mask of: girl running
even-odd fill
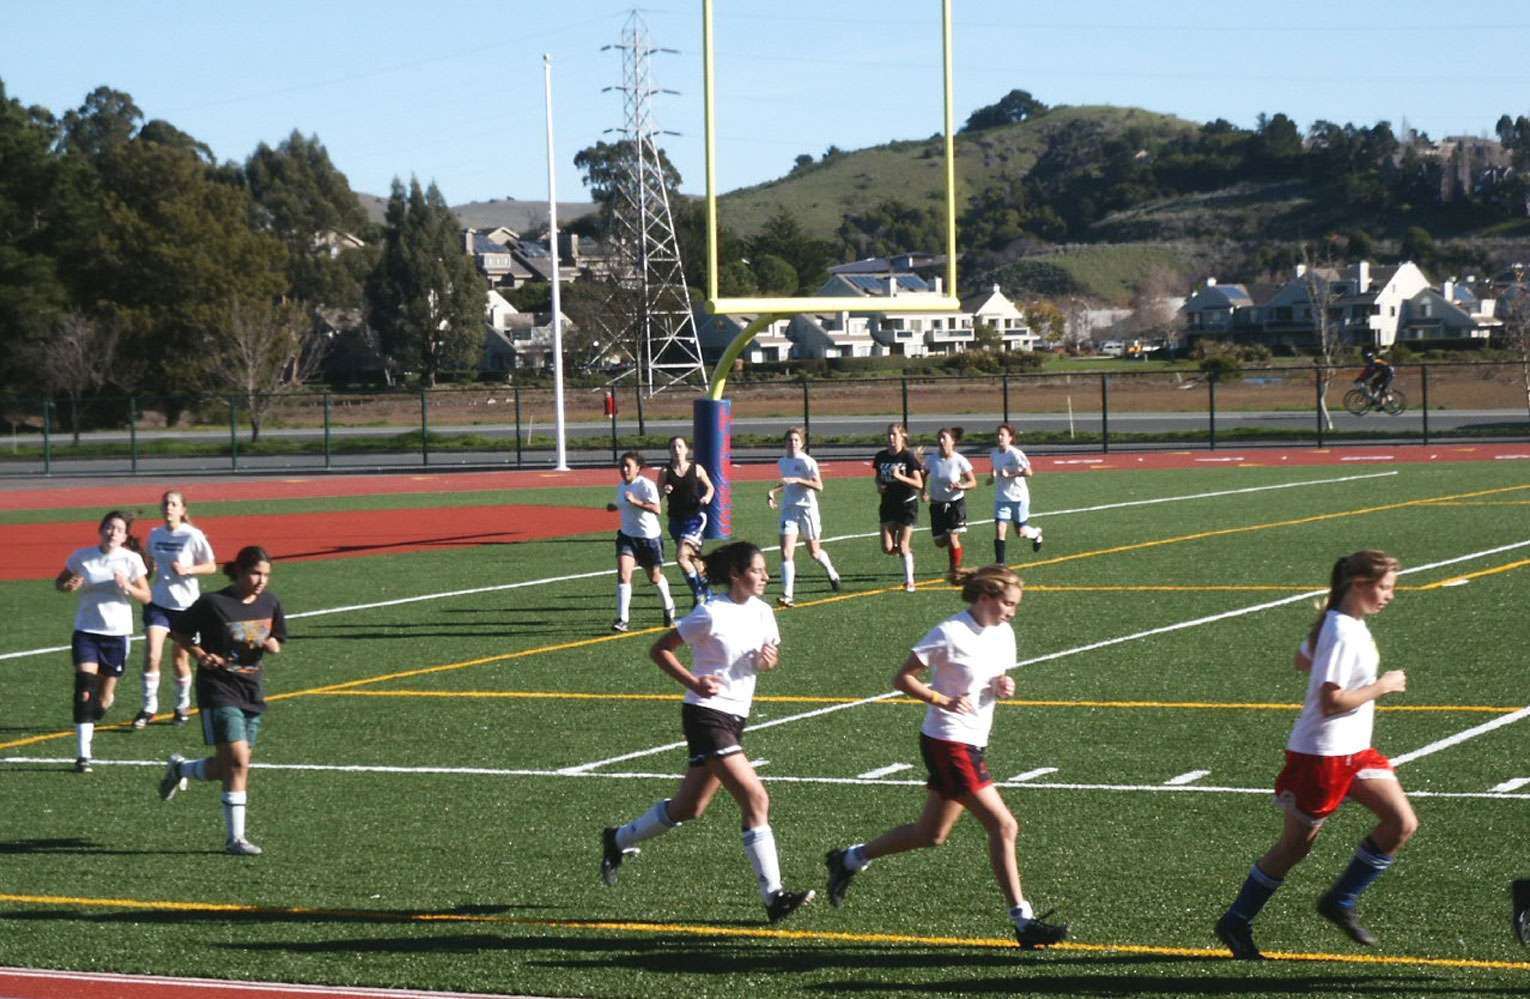
[[[880,495],[879,515],[882,550],[887,554],[900,556],[904,573],[904,588],[906,592],[915,592],[914,567],[911,539],[913,528],[917,521],[919,496],[924,484],[923,468],[918,456],[907,447],[908,431],[901,423],[891,423],[887,429],[888,446],[874,456],[873,465],[877,488]]]
[[[719,787],[725,788],[737,803],[743,820],[743,848],[754,870],[770,923],[780,922],[814,897],[814,891],[793,891],[782,887],[777,851],[769,821],[769,797],[740,745],[758,674],[776,669],[780,635],[770,607],[761,599],[769,579],[763,554],[749,542],[735,542],[714,550],[706,559],[707,577],[719,588],[726,580],[727,590],[698,607],[653,645],[650,656],[664,673],[686,688],[681,718],[690,757],[687,770],[673,798],[659,801],[631,823],[603,830],[601,876],[606,885],[615,886],[623,860],[638,852],[636,844],[669,831],[683,822],[702,817]],[[688,670],[674,654],[683,644],[691,647],[693,664]]]
[[[970,811],[987,830],[990,866],[1006,902],[1019,944],[1026,948],[1056,943],[1067,937],[1067,925],[1046,923],[1023,896],[1016,854],[1018,824],[995,787],[984,760],[996,699],[1013,696],[1015,683],[1007,673],[1016,663],[1016,643],[1011,623],[1022,596],[1022,583],[1008,568],[996,565],[979,568],[963,585],[962,595],[968,609],[942,622],[921,639],[893,680],[893,687],[928,704],[919,741],[929,775],[924,811],[915,822],[893,828],[871,841],[827,853],[829,902],[842,906],[852,878],[879,857],[943,844],[964,811]],[[933,672],[928,684],[919,678],[927,668]]]
[[[692,593],[693,607],[707,599],[701,554],[707,519],[705,509],[714,496],[714,487],[704,467],[690,459],[687,444],[682,436],[674,436],[669,441],[670,460],[662,471],[662,492],[667,499],[670,535],[676,546],[676,560]]]
[[[137,538],[131,534],[132,516],[113,509],[98,524],[99,543],[76,550],[67,558],[65,567],[54,580],[58,592],[79,594],[71,645],[74,673],[73,717],[77,739],[76,773],[91,773],[94,729],[114,702],[115,686],[124,672],[133,628],[132,599],[144,604],[150,600],[149,571]]]
[[[817,496],[824,487],[817,461],[805,452],[805,433],[800,427],[791,427],[785,435],[785,455],[778,460],[779,484],[769,491],[767,499],[771,509],[780,509],[780,533],[782,592],[776,603],[783,608],[792,608],[796,572],[794,553],[799,535],[805,541],[811,558],[823,566],[828,575],[831,591],[840,591],[840,579],[827,552],[820,543],[821,532]]]
[[[1376,936],[1358,922],[1355,912],[1357,897],[1392,865],[1397,851],[1414,835],[1419,823],[1388,759],[1371,746],[1375,702],[1384,695],[1406,691],[1406,674],[1399,669],[1378,675],[1380,657],[1365,620],[1392,602],[1399,562],[1381,551],[1363,550],[1339,559],[1333,567],[1326,607],[1311,628],[1296,656],[1296,668],[1310,672],[1303,708],[1287,741],[1286,762],[1275,783],[1276,799],[1286,813],[1281,837],[1254,865],[1236,899],[1218,921],[1214,931],[1237,959],[1262,960],[1252,935],[1251,922],[1282,883],[1288,871],[1308,855],[1327,817],[1348,797],[1374,812],[1379,822],[1357,848],[1347,868],[1317,903],[1317,911],[1360,945],[1374,945]]]
[[[996,428],[996,447],[991,453],[991,472],[988,480],[997,483],[994,520],[996,533],[994,543],[995,561],[1000,564],[1006,563],[1006,532],[1009,523],[1014,522],[1018,536],[1031,539],[1033,552],[1040,550],[1043,540],[1041,529],[1028,526],[1030,500],[1027,480],[1033,476],[1033,467],[1024,453],[1014,444],[1017,434],[1011,426],[1005,422]]]
[[[617,584],[617,617],[612,626],[613,632],[629,631],[629,615],[634,565],[642,567],[659,592],[664,608],[664,626],[674,625],[675,610],[667,581],[663,573],[663,543],[658,517],[661,511],[659,491],[653,482],[641,474],[645,462],[641,453],[630,451],[621,456],[619,467],[621,482],[617,489],[615,501],[607,505],[607,510],[621,514],[621,525],[616,536]]]
[[[965,532],[967,520],[965,492],[977,486],[974,470],[967,458],[955,450],[962,437],[962,429],[958,427],[940,429],[938,433],[939,454],[930,462],[926,483],[926,493],[930,506],[931,533],[936,547],[948,548],[949,564],[947,580],[954,585],[960,582],[963,556],[962,536]]]
[[[191,523],[183,494],[175,489],[163,494],[160,504],[165,523],[149,532],[148,546],[156,567],[151,590],[151,598],[143,613],[146,643],[143,673],[143,707],[132,723],[135,729],[143,729],[158,711],[158,693],[161,663],[167,635],[174,630],[177,620],[200,596],[198,577],[219,570],[213,550],[204,533]],[[171,643],[177,693],[173,719],[176,725],[184,725],[189,717],[192,677],[189,655]]]
[[[219,591],[202,595],[180,618],[170,636],[197,663],[196,688],[205,744],[214,746],[214,755],[196,761],[172,753],[159,784],[160,797],[167,801],[186,788],[188,780],[220,781],[227,834],[224,851],[234,856],[257,856],[263,851],[246,838],[247,787],[251,760],[266,706],[263,694],[263,655],[280,653],[286,636],[284,611],[279,600],[268,588],[272,570],[270,556],[259,546],[246,546],[222,570],[233,582]]]

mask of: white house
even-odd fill
[[[979,322],[986,323],[996,331],[1001,339],[1001,349],[1005,351],[1033,351],[1040,339],[1027,325],[1023,312],[1001,292],[1000,284],[992,285],[991,291],[970,297],[962,301],[962,313],[967,319],[968,326],[972,327]]]

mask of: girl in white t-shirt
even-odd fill
[[[80,595],[70,644],[75,669],[73,711],[77,740],[76,772],[91,772],[93,731],[113,702],[116,683],[124,672],[133,626],[132,599],[144,604],[150,600],[149,571],[136,538],[131,533],[132,517],[116,509],[107,513],[98,524],[100,543],[75,550],[55,579],[56,590]]]
[[[155,565],[150,601],[144,610],[145,654],[143,669],[143,707],[132,723],[135,729],[143,729],[158,711],[160,668],[167,637],[183,614],[201,596],[197,577],[218,572],[218,566],[213,550],[204,533],[191,523],[183,494],[176,489],[164,493],[160,504],[165,523],[149,533],[148,548]],[[176,725],[184,725],[189,717],[192,680],[192,672],[188,653],[172,643],[172,656],[177,692],[174,720]]]
[[[1364,550],[1339,559],[1333,567],[1327,604],[1296,655],[1295,666],[1310,674],[1303,708],[1288,740],[1285,766],[1275,781],[1277,801],[1286,812],[1281,838],[1253,866],[1236,900],[1217,922],[1214,932],[1238,959],[1262,959],[1252,937],[1251,921],[1282,883],[1288,871],[1308,855],[1325,820],[1348,797],[1373,811],[1379,822],[1356,850],[1346,870],[1317,904],[1317,911],[1361,945],[1373,945],[1377,938],[1355,918],[1356,898],[1393,863],[1395,853],[1413,836],[1419,823],[1388,759],[1371,747],[1375,700],[1406,689],[1406,676],[1400,669],[1378,675],[1380,657],[1364,619],[1383,610],[1393,598],[1399,562],[1381,551]]]
[[[929,773],[924,811],[915,822],[893,828],[872,841],[830,851],[826,856],[830,903],[842,905],[852,877],[877,858],[944,843],[963,811],[970,811],[987,829],[992,870],[1006,900],[1020,946],[1027,948],[1056,943],[1067,937],[1067,924],[1052,924],[1036,917],[1022,893],[1016,854],[1018,824],[991,780],[984,758],[996,700],[1012,696],[1016,687],[1008,672],[1016,663],[1016,643],[1011,623],[1023,593],[1020,580],[1003,565],[983,566],[967,579],[961,591],[969,609],[942,622],[921,639],[893,680],[893,687],[929,705],[921,728],[920,745]],[[919,678],[927,668],[933,672],[928,684]]]
[[[641,567],[659,592],[664,610],[664,627],[673,626],[675,618],[675,607],[663,569],[664,559],[662,536],[659,518],[661,511],[660,492],[654,481],[641,474],[646,461],[639,452],[629,451],[621,456],[619,466],[620,482],[613,501],[607,504],[606,511],[619,513],[621,518],[615,546],[617,575],[616,599],[617,615],[611,630],[618,632],[628,632],[634,567]]]
[[[1007,560],[1007,528],[1010,523],[1015,524],[1017,536],[1031,540],[1033,552],[1040,550],[1043,542],[1042,530],[1028,524],[1030,505],[1028,481],[1034,474],[1033,467],[1025,454],[1014,442],[1017,436],[1013,427],[1005,422],[996,428],[996,447],[990,454],[990,481],[996,483],[994,556],[997,563],[1005,564]]]
[[[779,484],[768,491],[767,502],[771,508],[780,510],[780,536],[782,592],[776,603],[783,608],[792,608],[796,571],[794,553],[799,536],[805,541],[810,557],[825,568],[832,592],[840,591],[840,580],[827,551],[820,542],[822,532],[817,496],[824,488],[818,464],[805,450],[805,431],[799,427],[791,427],[785,435],[785,453],[778,461]]]
[[[977,482],[973,468],[967,458],[955,450],[962,437],[962,427],[941,428],[938,433],[938,455],[929,462],[925,479],[925,497],[929,505],[932,538],[936,546],[947,549],[949,564],[947,580],[954,585],[961,581],[963,552],[962,537],[967,527],[966,491],[976,488]]]
[[[781,921],[814,897],[814,892],[784,889],[769,818],[769,797],[740,744],[758,673],[776,669],[780,637],[772,611],[762,599],[769,578],[762,552],[749,542],[735,542],[712,551],[705,559],[707,576],[714,587],[726,579],[728,590],[694,609],[652,647],[651,656],[662,671],[686,689],[682,711],[682,724],[689,755],[688,769],[673,797],[659,802],[632,822],[603,830],[601,876],[606,885],[615,886],[622,861],[638,851],[635,845],[703,815],[719,787],[725,788],[737,803],[743,820],[743,846],[755,873],[770,923]],[[689,670],[674,654],[683,644],[691,647],[693,663]]]

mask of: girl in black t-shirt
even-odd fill
[[[186,611],[170,637],[197,663],[196,690],[205,743],[216,748],[213,756],[193,761],[172,753],[159,786],[161,798],[168,801],[192,779],[223,782],[222,800],[228,829],[226,852],[238,856],[257,856],[263,851],[245,838],[245,816],[250,762],[265,706],[262,681],[263,655],[279,653],[286,637],[284,612],[278,599],[267,588],[271,573],[271,558],[259,546],[247,546],[223,570],[233,584],[217,592],[204,594]]]
[[[907,447],[908,437],[907,429],[900,423],[891,423],[887,429],[888,447],[878,452],[873,459],[876,484],[881,498],[879,511],[881,544],[885,554],[901,556],[904,573],[904,588],[906,592],[915,592],[911,535],[918,518],[918,501],[924,482],[922,465],[917,455]]]

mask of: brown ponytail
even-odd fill
[[[1356,581],[1367,582],[1377,582],[1389,573],[1397,571],[1401,565],[1397,559],[1379,550],[1362,550],[1337,559],[1331,571],[1328,595],[1308,633],[1308,646],[1311,651],[1316,652],[1317,639],[1327,612],[1338,608],[1351,585]]]

